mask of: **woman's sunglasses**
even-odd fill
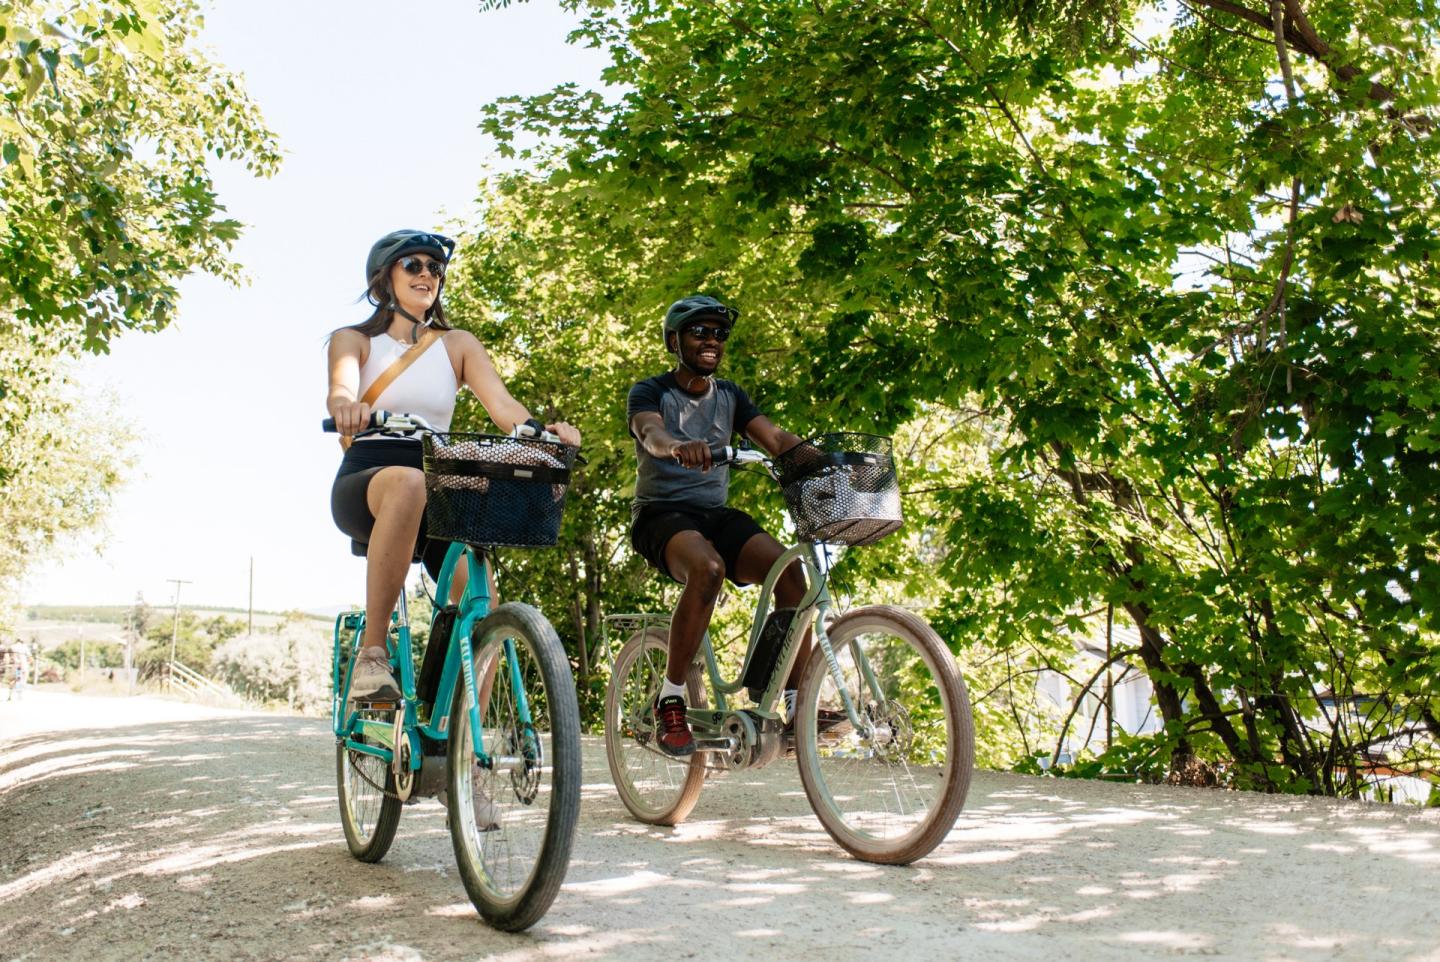
[[[730,335],[730,328],[726,326],[712,326],[701,324],[693,324],[683,328],[686,333],[697,340],[706,340],[712,338],[720,342],[725,342]]]
[[[427,271],[437,279],[443,279],[445,274],[445,266],[443,262],[414,256],[407,256],[399,260],[399,265],[408,275],[419,276],[423,271]]]

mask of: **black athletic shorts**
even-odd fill
[[[764,529],[747,513],[730,507],[699,508],[675,502],[653,502],[642,506],[632,522],[631,539],[633,549],[662,573],[677,581],[664,564],[664,550],[670,539],[681,531],[694,530],[710,541],[724,562],[727,577],[735,584],[745,584],[736,577],[736,566],[742,548],[756,534],[764,533]]]
[[[385,467],[397,465],[423,469],[422,443],[418,440],[399,439],[353,443],[346,451],[332,487],[332,515],[338,528],[354,540],[368,545],[375,520],[368,507],[367,490],[371,479]],[[432,578],[437,577],[449,543],[424,538],[425,520],[423,516],[418,530],[415,556],[422,560]]]

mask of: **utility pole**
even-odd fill
[[[178,623],[179,605],[181,585],[192,582],[182,579],[166,579],[170,582],[175,584],[174,617],[172,628],[172,644],[170,654],[170,660],[167,670],[168,687],[173,693],[174,687],[173,682],[177,640],[178,636]]]
[[[124,669],[127,680],[127,695],[134,695],[134,649],[135,637],[134,610],[133,605],[127,615],[126,644],[124,658]]]
[[[253,636],[253,597],[254,575],[254,559],[252,554],[249,560],[249,588],[248,617],[247,636]]]

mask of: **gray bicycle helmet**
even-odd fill
[[[667,309],[663,323],[662,340],[668,352],[669,348],[668,334],[678,332],[691,321],[706,317],[716,317],[733,326],[740,313],[737,309],[733,308],[710,296],[693,294],[675,302]]]
[[[410,229],[400,229],[387,234],[372,245],[366,261],[366,283],[370,283],[387,264],[407,254],[425,252],[431,254],[448,266],[455,247],[455,241],[440,234]]]

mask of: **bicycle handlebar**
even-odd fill
[[[764,453],[751,449],[739,448],[727,445],[714,444],[710,446],[712,462],[716,464],[747,464],[764,462],[767,458]]]
[[[378,409],[372,411],[366,430],[378,430],[390,416],[390,412]],[[322,431],[328,433],[337,433],[338,429],[334,417],[328,417],[322,420]]]
[[[378,432],[395,435],[412,435],[437,432],[422,416],[379,410],[373,410],[367,428],[358,433],[356,437]],[[508,435],[515,438],[537,438],[544,441],[562,443],[559,436],[547,431],[536,421],[532,420],[516,425]],[[322,431],[333,434],[338,430],[333,416],[322,420]]]

